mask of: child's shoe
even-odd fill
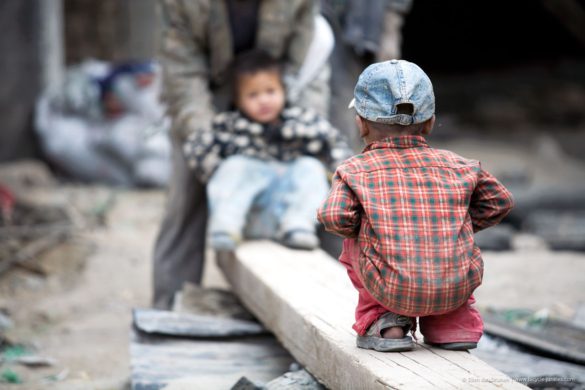
[[[282,242],[285,246],[295,249],[313,250],[319,246],[319,240],[315,233],[307,230],[295,230],[285,233]]]
[[[414,326],[412,319],[408,317],[396,314],[391,312],[387,312],[381,316],[378,320],[371,325],[364,336],[357,336],[356,344],[359,348],[370,349],[383,352],[395,352],[408,351],[414,349],[414,342],[410,336],[405,336],[399,339],[393,339],[383,338],[382,334],[385,329],[396,327],[401,327],[406,335]]]
[[[425,344],[438,348],[447,350],[456,351],[466,351],[470,349],[474,349],[478,347],[476,342],[461,342],[439,343],[435,343],[427,342],[425,339]]]
[[[238,237],[232,234],[225,232],[217,232],[210,235],[210,245],[214,250],[219,251],[234,251],[240,241]]]

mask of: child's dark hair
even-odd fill
[[[247,75],[253,75],[259,72],[269,71],[278,73],[280,79],[281,78],[282,72],[281,64],[274,58],[264,50],[254,49],[256,50],[251,50],[237,56],[231,66],[231,83],[234,97],[237,96],[238,90],[238,85],[242,76]]]

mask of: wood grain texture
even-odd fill
[[[292,362],[292,358],[273,337],[261,336],[241,338],[207,339],[174,338],[147,334],[132,329],[130,346],[131,366],[131,385],[133,390],[176,389],[230,389],[243,375],[254,382],[263,383],[270,381],[286,372]]]
[[[173,312],[153,309],[133,309],[133,320],[134,324],[140,331],[151,334],[167,335],[181,337],[219,338],[226,337],[247,336],[262,335],[267,333],[266,329],[261,325],[255,322],[231,318],[223,318],[215,316]]]
[[[218,258],[219,264],[234,291],[248,308],[272,331],[295,358],[330,389],[409,389],[413,388],[470,389],[519,389],[524,387],[489,365],[466,352],[457,352],[435,349],[419,343],[413,351],[402,353],[383,353],[360,349],[355,346],[355,334],[351,328],[357,296],[342,266],[321,251],[295,251],[267,241],[247,242],[239,247],[235,255],[221,254]]]

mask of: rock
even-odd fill
[[[571,321],[573,324],[585,330],[585,303],[581,302],[578,306],[575,311],[574,315]]]
[[[265,389],[264,387],[256,384],[247,378],[245,377],[241,377],[231,389],[232,390],[261,390]]]
[[[510,225],[502,224],[486,229],[475,234],[475,242],[480,248],[482,250],[503,251],[512,249],[512,240],[514,233],[514,229]]]
[[[56,181],[46,164],[40,161],[34,160],[22,160],[20,161],[0,164],[0,182],[12,188],[17,192],[35,187],[52,187],[56,185]]]
[[[308,372],[304,369],[292,372],[288,372],[266,384],[265,389],[268,390],[324,390],[325,388]]]
[[[522,228],[541,237],[546,241],[550,248],[557,250],[564,250],[585,251],[585,210],[560,212],[556,211],[547,210],[545,211],[536,211],[528,215],[522,224]]]
[[[480,123],[490,123],[496,126],[509,127],[528,122],[529,120],[530,114],[521,102],[514,98],[501,96],[484,96],[478,100],[479,104],[475,108],[475,118]]]
[[[253,317],[241,304],[233,293],[229,291],[216,288],[204,288],[187,282],[183,286],[182,290],[175,295],[173,311],[175,312],[202,315],[209,315],[218,317],[239,319],[253,321]]]
[[[547,187],[531,188],[513,191],[515,202],[515,206],[509,215],[506,219],[516,227],[521,227],[525,225],[525,221],[529,216],[538,212],[550,211],[554,213],[566,211],[571,212],[580,211],[585,212],[585,188],[581,185],[572,188],[568,187]]]
[[[32,367],[44,367],[53,366],[57,363],[55,359],[48,357],[29,355],[27,356],[23,356],[16,359],[15,358],[15,362],[25,366]]]
[[[257,384],[245,377],[241,377],[231,389],[232,390],[326,390],[309,372],[304,369],[299,369],[295,371],[288,372],[264,385]]]
[[[9,316],[0,310],[0,333],[4,332],[9,329],[13,327],[13,323]]]
[[[530,185],[533,180],[533,173],[528,170],[527,167],[517,167],[513,166],[507,168],[497,175],[498,179],[508,188],[512,190],[515,189],[521,189],[526,188]]]

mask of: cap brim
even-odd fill
[[[348,106],[348,109],[350,109],[355,107],[355,98],[353,98],[350,102]]]

